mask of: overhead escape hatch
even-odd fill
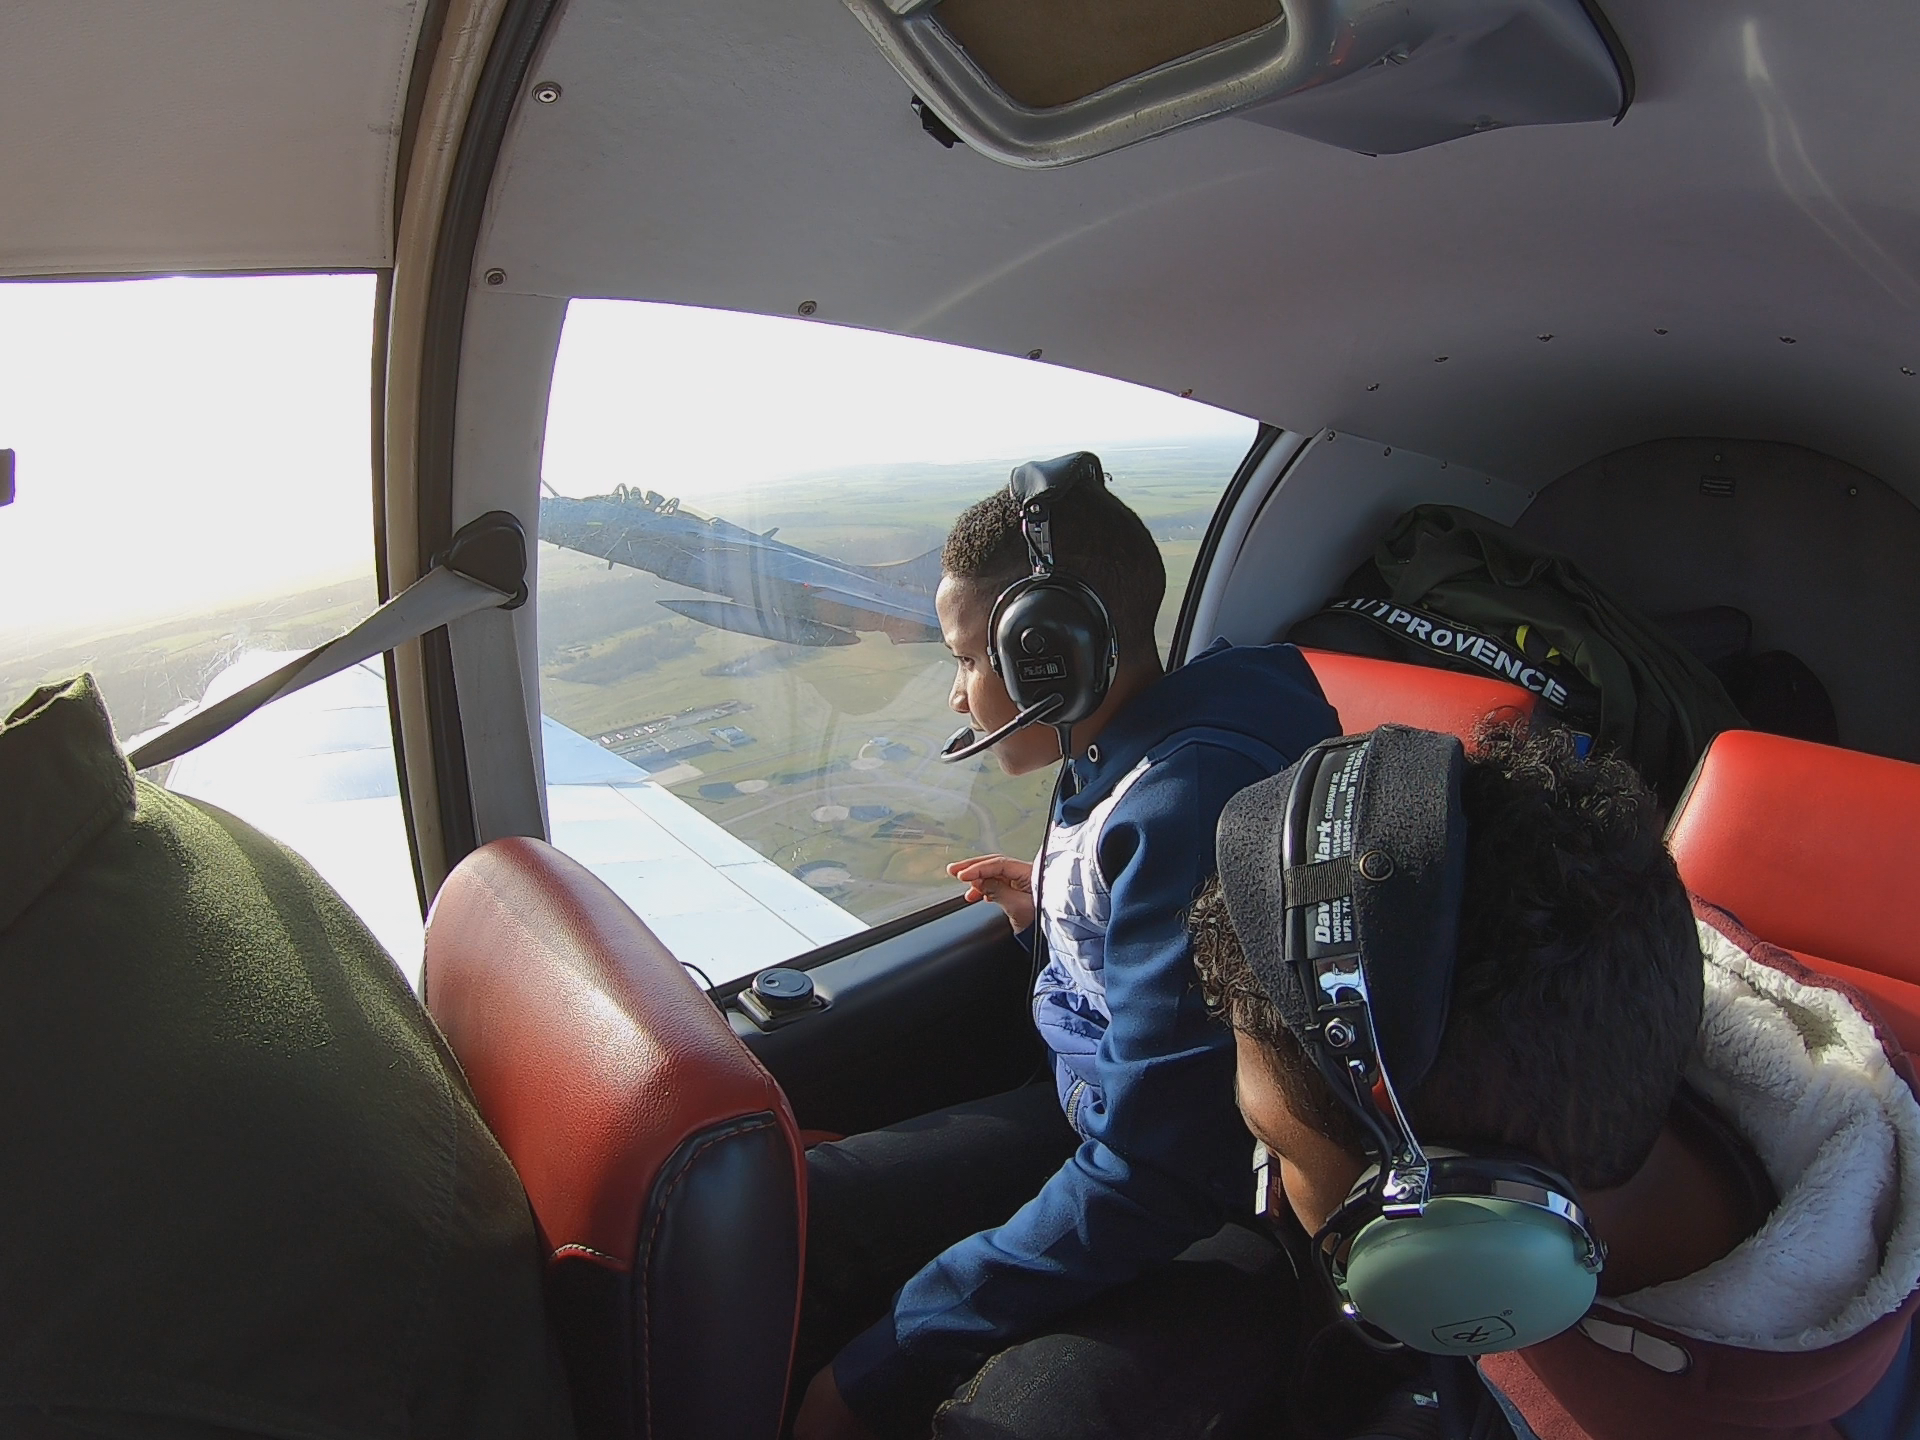
[[[1005,163],[1034,169],[1068,164],[1228,113],[1344,148],[1371,154],[1404,152],[1496,128],[1616,119],[1632,100],[1632,71],[1605,18],[1589,0],[845,0],[917,96],[966,143]]]

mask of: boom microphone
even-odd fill
[[[1064,704],[1064,696],[1056,694],[1047,697],[1017,714],[1013,720],[982,738],[975,739],[975,732],[969,727],[960,727],[948,741],[938,757],[942,762],[951,763],[971,758],[989,749],[1019,730],[1042,720]]]

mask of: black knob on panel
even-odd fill
[[[779,1013],[805,1008],[813,1003],[815,995],[813,981],[805,972],[785,967],[776,967],[761,971],[753,980],[752,991],[770,1012]]]

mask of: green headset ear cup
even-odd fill
[[[1427,1353],[1472,1355],[1517,1349],[1551,1338],[1576,1324],[1593,1304],[1598,1278],[1582,1265],[1574,1229],[1555,1215],[1512,1201],[1475,1196],[1441,1196],[1430,1202],[1424,1215],[1406,1219],[1378,1219],[1365,1226],[1353,1240],[1339,1281],[1349,1301],[1364,1319],[1413,1349]]]

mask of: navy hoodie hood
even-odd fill
[[[1325,699],[1312,669],[1294,645],[1234,646],[1222,639],[1133,698],[1108,724],[1085,756],[1071,761],[1079,790],[1064,802],[1056,819],[1069,824],[1081,819],[1144,758],[1160,759],[1183,743],[1214,743],[1250,753],[1265,751],[1285,756],[1288,765],[1315,742],[1339,733],[1339,717]],[[1211,851],[1213,836],[1209,827],[1204,842]]]

